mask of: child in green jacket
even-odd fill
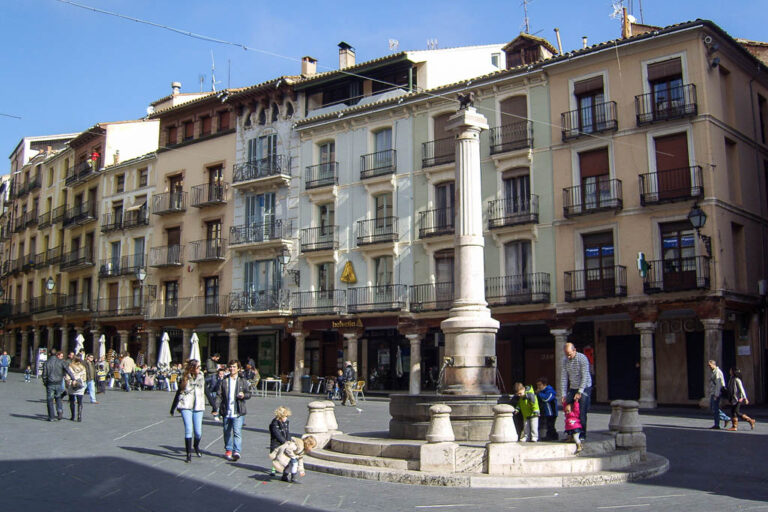
[[[520,441],[525,442],[538,442],[538,423],[540,411],[539,410],[538,400],[532,386],[525,386],[519,382],[514,384],[513,388],[514,392],[518,397],[518,408],[522,416],[524,423],[524,429]]]

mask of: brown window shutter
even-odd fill
[[[220,118],[219,127],[219,131],[222,131],[229,130],[229,123],[230,119],[228,111],[223,111],[219,113],[219,120]]]
[[[647,65],[648,81],[655,81],[670,77],[678,76],[682,74],[681,58],[676,58]]]
[[[449,113],[444,114],[440,115],[434,117],[434,136],[435,140],[450,137],[452,134],[447,131],[446,127],[448,123],[448,118],[453,114]]]
[[[656,158],[656,166],[658,171],[684,168],[689,166],[689,159],[687,141],[687,135],[683,133],[654,138]]]
[[[603,79],[602,75],[583,80],[575,82],[574,85],[574,95],[578,96],[591,93],[595,93],[602,92],[604,87],[603,83]]]
[[[579,153],[580,176],[583,178],[606,175],[610,174],[608,152],[607,148],[602,148],[600,149]]]
[[[502,115],[501,124],[507,124],[514,122],[523,121],[527,116],[527,103],[526,96],[514,96],[500,101],[500,110]]]
[[[202,134],[206,134],[206,135],[211,133],[211,118],[210,116],[206,116],[202,118],[202,128],[201,130]]]
[[[502,174],[502,179],[505,180],[518,177],[524,175],[529,175],[529,168],[525,167],[517,167],[504,171]]]

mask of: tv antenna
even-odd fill
[[[524,23],[523,21],[525,32],[526,34],[530,34],[530,20],[528,14],[528,5],[533,1],[531,0],[522,0],[522,4],[524,11]]]
[[[436,38],[432,39],[428,39],[427,42],[427,49],[430,50],[436,50],[438,47],[438,40],[439,39]]]
[[[389,50],[392,52],[397,52],[399,47],[399,41],[396,39],[390,39],[388,40]]]
[[[216,85],[221,83],[220,81],[216,81],[215,76],[215,62],[213,52],[211,49],[212,68],[211,71],[211,82],[212,92],[216,92]]]
[[[204,89],[204,84],[206,76],[205,74],[199,74],[198,78],[200,85],[200,92],[202,93]]]

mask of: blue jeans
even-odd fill
[[[6,382],[7,379],[8,367],[0,367],[0,379],[4,382]]]
[[[581,431],[582,433],[582,438],[586,439],[587,427],[587,414],[591,403],[590,392],[592,390],[585,389],[579,400],[580,416],[580,420],[582,427]],[[569,389],[566,398],[568,402],[572,401],[574,396],[579,390],[576,389]]]
[[[123,373],[123,378],[124,388],[126,392],[130,392],[130,374],[126,373]]]
[[[60,384],[46,385],[46,397],[49,420],[52,420],[63,413],[63,409]]]
[[[185,434],[185,438],[189,439],[193,437],[193,430],[195,438],[202,438],[202,423],[204,412],[203,410],[195,411],[188,409],[180,410],[184,424]]]
[[[710,410],[713,414],[714,425],[719,427],[720,421],[730,421],[731,418],[728,417],[725,412],[722,411],[719,406],[720,398],[712,395],[710,397]]]
[[[89,380],[88,382],[87,380],[86,391],[90,397],[90,401],[93,402],[91,403],[96,402],[95,389],[95,383],[93,380]]]
[[[241,415],[236,417],[227,417],[223,418],[223,434],[225,445],[225,450],[234,452],[241,453],[242,439],[241,433],[244,420],[244,416]]]

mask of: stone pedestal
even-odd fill
[[[448,404],[451,409],[450,417],[455,439],[459,441],[477,441],[486,442],[489,438],[494,418],[493,407],[499,404],[500,396],[478,396],[440,395],[423,393],[419,395],[399,394],[390,394],[390,417],[389,432],[391,438],[425,440],[430,421],[430,407],[436,404]]]
[[[656,322],[644,322],[635,324],[635,328],[641,333],[640,362],[640,393],[639,406],[642,408],[656,408],[657,404],[655,396],[655,376],[654,357],[653,340],[656,327]]]
[[[455,439],[450,419],[451,408],[444,404],[437,404],[430,407],[431,418],[429,428],[426,436],[427,444],[420,446],[420,470],[428,472],[444,472],[453,473],[456,469],[456,454],[458,446],[454,441]]]
[[[156,365],[157,361],[157,345],[156,338],[154,330],[150,329],[146,329],[146,333],[147,341],[146,350],[148,362],[147,364],[151,366]]]
[[[505,443],[516,442],[519,440],[513,417],[515,412],[515,408],[507,404],[500,404],[493,407],[494,419],[489,439],[491,443]]]
[[[325,417],[326,427],[329,434],[337,434],[341,432],[338,429],[338,424],[335,415],[335,403],[329,400],[328,401],[324,401],[325,405]]]
[[[427,432],[426,439],[428,443],[451,442],[455,440],[455,436],[451,424],[450,418],[451,408],[444,404],[437,404],[430,407],[430,424]]]
[[[642,430],[642,424],[640,423],[638,409],[640,404],[635,401],[623,401],[621,407],[621,418],[619,426],[619,432],[616,438],[616,444],[617,448],[628,449],[639,449],[645,458],[646,452],[646,437]]]
[[[612,432],[618,432],[620,425],[623,400],[615,400],[610,403],[611,409],[611,415],[609,421],[609,430]]]
[[[29,363],[29,334],[26,329],[21,331],[21,343],[20,366],[19,366],[23,371]]]
[[[306,434],[324,434],[328,432],[325,409],[326,409],[326,403],[322,401],[315,401],[308,404],[309,413],[305,430]]]
[[[555,375],[556,382],[552,384],[554,388],[558,390],[559,398],[563,398],[568,391],[562,389],[563,361],[565,344],[567,343],[568,337],[571,333],[571,329],[551,329],[550,332],[555,339],[555,353],[556,377]]]

